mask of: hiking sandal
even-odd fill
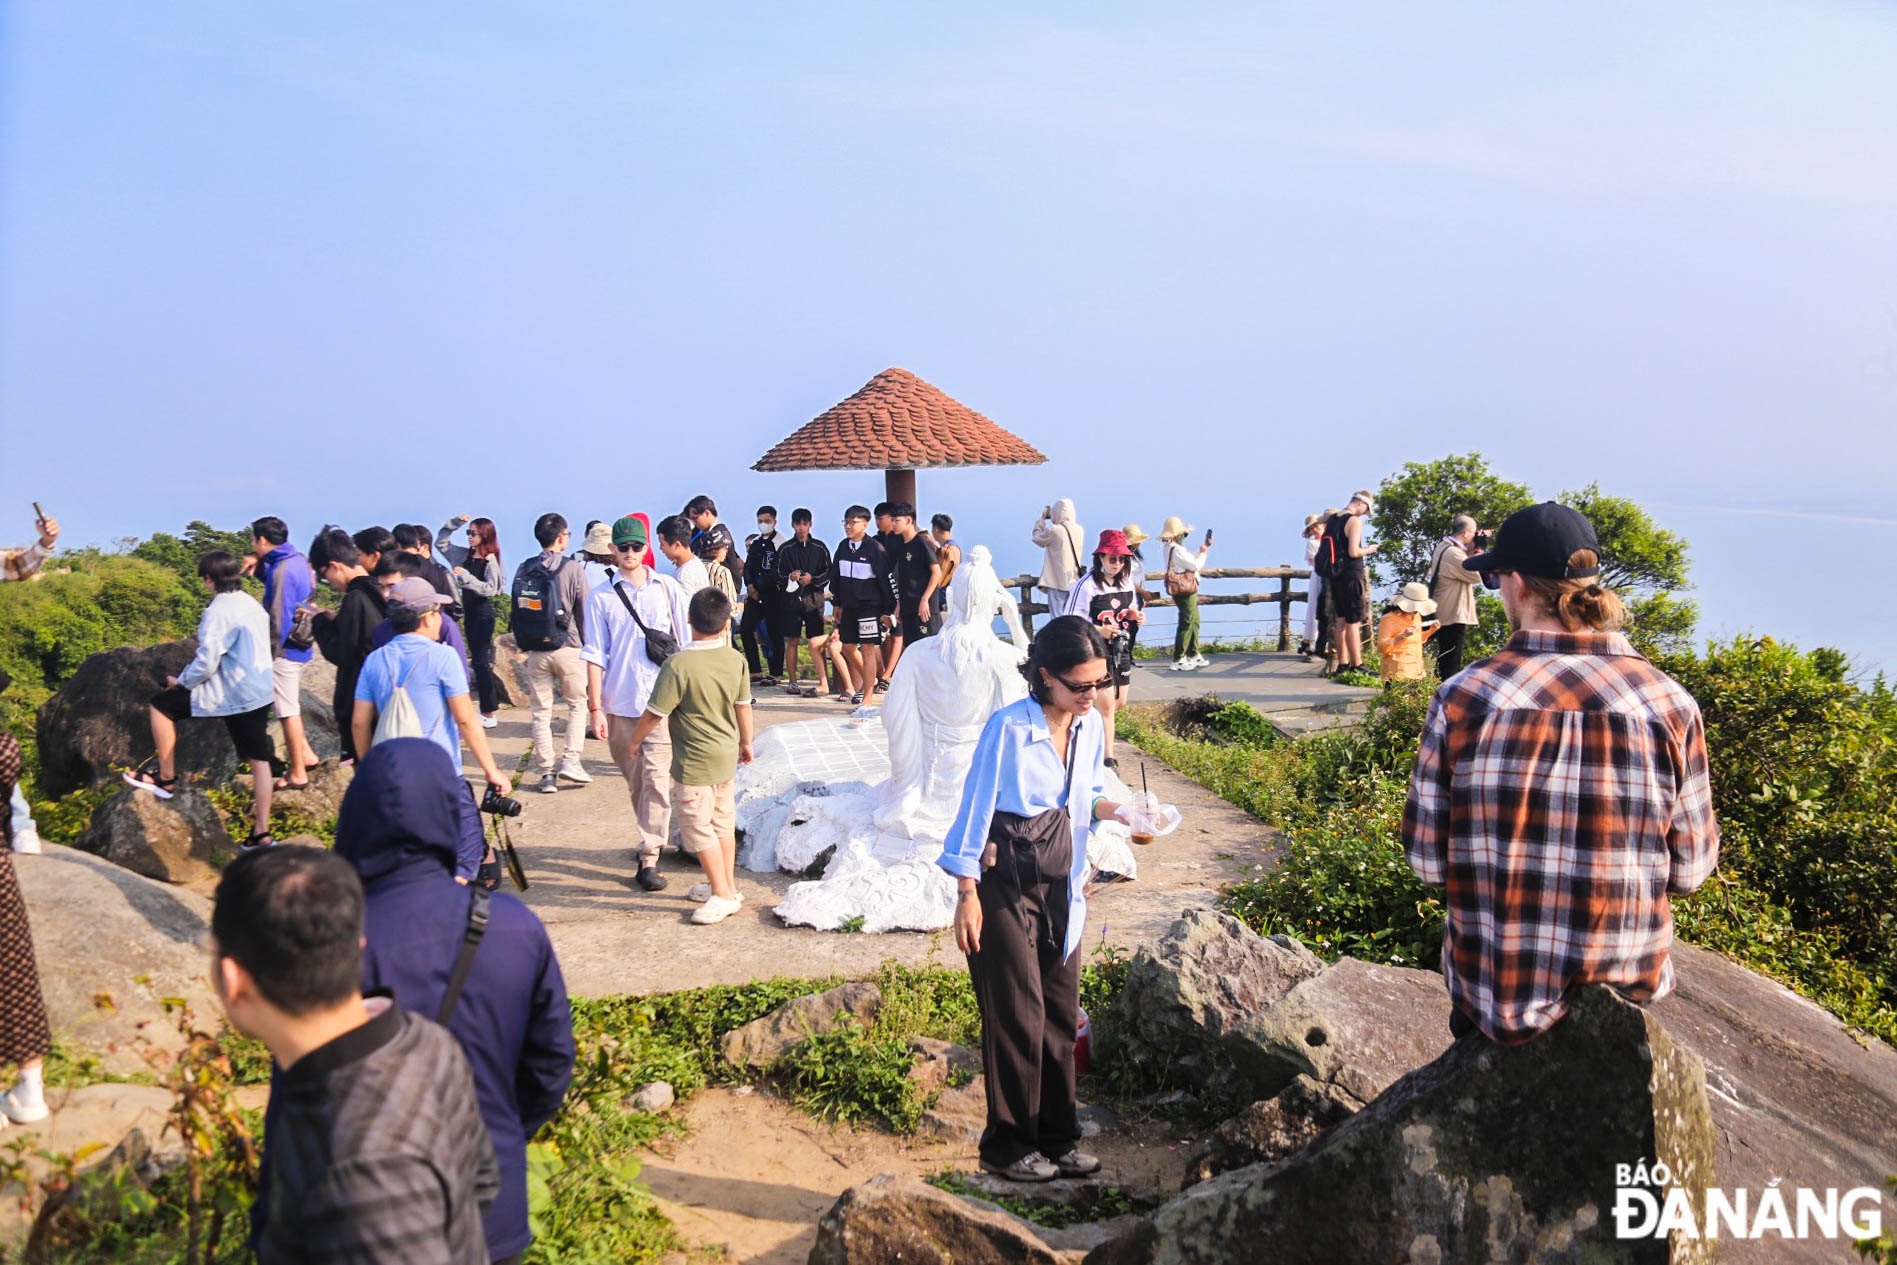
[[[169,778],[159,777],[156,759],[148,759],[135,769],[122,774],[123,781],[133,788],[149,792],[161,799],[167,800],[173,797],[178,780],[176,775]]]
[[[253,832],[244,839],[239,845],[240,852],[247,853],[276,846],[276,842],[269,832]]]

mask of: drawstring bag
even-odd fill
[[[372,739],[371,747],[392,739],[427,736],[419,712],[407,690],[406,683],[422,656],[418,654],[411,661],[400,680],[393,689],[388,704],[379,714]]]

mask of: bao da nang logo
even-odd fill
[[[1850,1241],[1877,1238],[1882,1232],[1882,1192],[1875,1187],[1833,1188],[1784,1187],[1778,1178],[1762,1189],[1708,1187],[1699,1203],[1688,1189],[1672,1184],[1673,1175],[1664,1161],[1644,1162],[1615,1166],[1615,1199],[1611,1214],[1617,1239],[1663,1238],[1676,1231],[1687,1239],[1839,1239]]]

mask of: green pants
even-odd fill
[[[1175,661],[1200,653],[1198,597],[1196,593],[1176,596],[1177,625],[1173,655]]]

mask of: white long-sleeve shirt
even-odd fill
[[[660,632],[669,632],[683,649],[693,641],[688,618],[689,595],[677,581],[649,570],[645,583],[635,588],[617,573],[589,593],[581,659],[602,669],[600,706],[610,715],[636,719],[644,713],[661,668],[648,655],[645,635],[618,594],[623,591],[647,627]]]
[[[240,715],[271,703],[274,692],[269,617],[260,603],[243,591],[217,594],[203,613],[197,632],[199,645],[195,657],[178,673],[177,682],[191,691],[191,715],[201,717]]]

